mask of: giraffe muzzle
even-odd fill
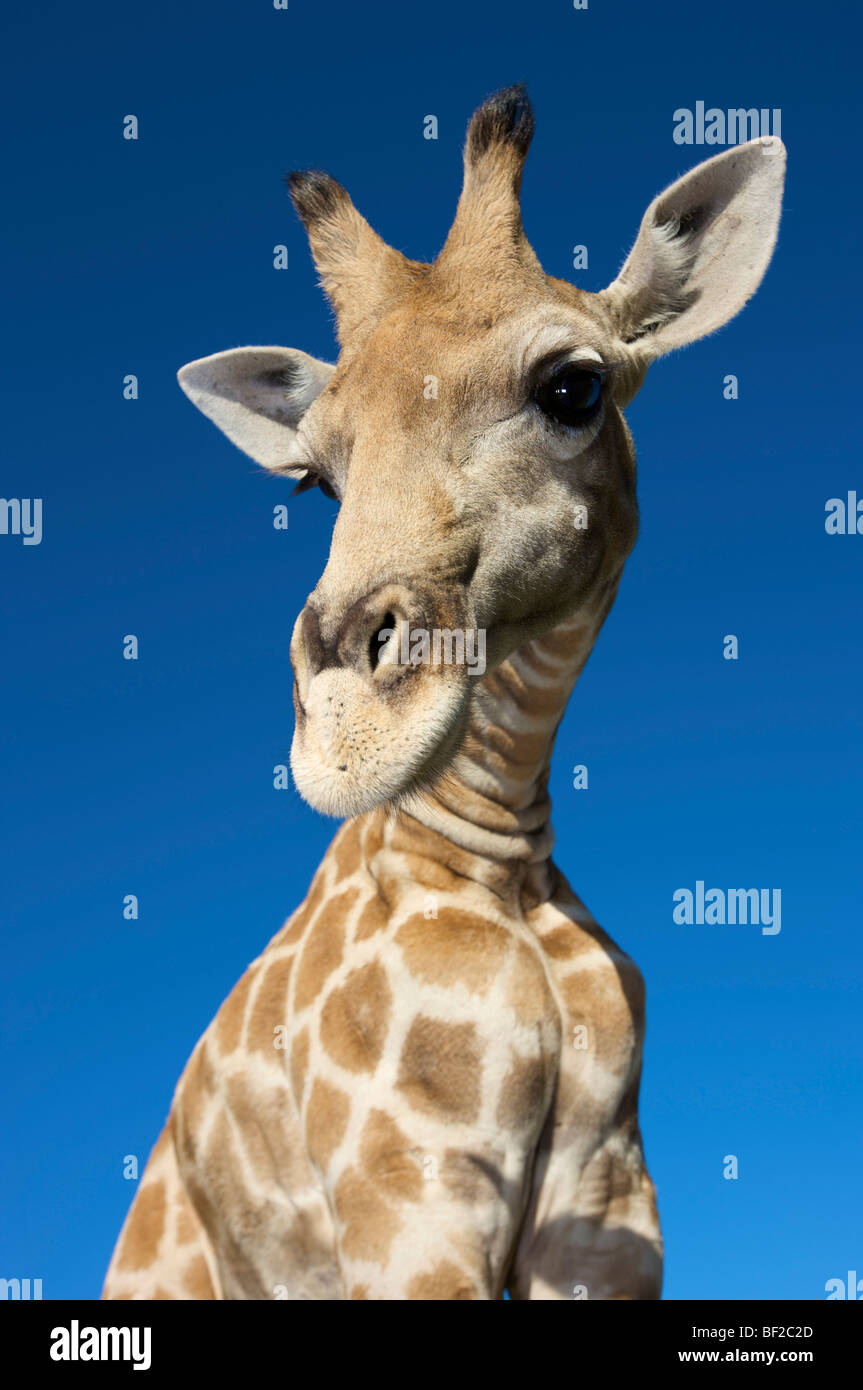
[[[418,643],[408,641],[418,632],[435,632],[433,614],[459,606],[422,596],[406,586],[388,583],[339,606],[324,603],[316,592],[297,619],[291,644],[296,722],[291,761],[298,790],[316,808],[332,815],[351,815],[392,798],[439,766],[443,750],[450,756],[470,699],[471,669],[464,663],[417,659]]]

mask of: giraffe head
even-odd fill
[[[600,294],[587,293],[544,273],[522,230],[518,190],[534,121],[523,87],[514,87],[489,98],[472,117],[465,142],[463,190],[447,241],[433,265],[413,262],[381,241],[336,181],[318,172],[290,175],[291,196],[306,227],[320,279],[336,313],[340,351],[334,367],[293,348],[253,347],[224,351],[185,366],[178,376],[187,395],[231,440],[265,467],[336,495],[341,503],[326,567],[296,624],[291,645],[296,722],[291,764],[299,790],[313,806],[331,815],[351,815],[426,784],[446,767],[462,738],[480,670],[496,666],[526,640],[608,602],[636,535],[635,454],[622,411],[636,393],[652,360],[718,329],[743,307],[763,278],[776,239],[784,173],[784,147],[773,137],[733,147],[696,167],[652,201],[620,275]]]

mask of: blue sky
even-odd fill
[[[242,343],[280,343],[333,359],[332,323],[280,178],[289,167],[322,166],[342,181],[380,233],[414,258],[431,259],[444,239],[459,194],[461,141],[468,114],[491,89],[527,80],[538,120],[522,193],[526,228],[546,269],[596,291],[614,278],[652,195],[714,149],[673,143],[673,111],[686,106],[780,108],[789,157],[785,212],[775,259],[755,300],[721,333],[657,365],[628,414],[639,452],[642,529],[617,601],[562,725],[552,776],[558,862],[601,923],[639,962],[649,986],[642,1128],[667,1240],[666,1298],[823,1298],[825,1281],[863,1267],[861,1231],[860,733],[862,536],[827,536],[825,501],[863,487],[858,395],[860,16],[844,3],[588,3],[398,5],[223,3],[129,7],[97,4],[25,10],[5,19],[9,72],[2,88],[7,271],[2,495],[43,498],[42,544],[0,534],[4,806],[2,1023],[3,1027],[0,1276],[42,1277],[45,1297],[95,1297],[133,1189],[122,1177],[123,1155],[148,1156],[191,1048],[238,977],[301,898],[335,827],[271,781],[291,742],[289,631],[325,562],[335,507],[316,492],[290,501],[288,531],[272,530],[272,510],[290,488],[265,476],[194,411],[174,381],[184,361]],[[671,894],[696,883],[782,889],[782,930],[674,924]],[[124,634],[139,635],[140,660],[122,660]],[[573,764],[589,765],[589,790],[572,790]],[[589,269],[571,273],[573,245],[588,246]],[[722,659],[724,634],[739,636],[739,661]],[[126,113],[140,118],[138,142],[121,138]],[[122,918],[126,893],[139,895],[140,920]],[[122,399],[125,374],[139,376],[139,400]],[[439,116],[439,140],[422,139],[426,114]],[[289,269],[274,271],[272,247],[288,246]],[[738,375],[739,400],[723,399],[725,374]],[[722,1179],[725,1155],[738,1155],[739,1179]]]

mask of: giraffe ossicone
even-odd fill
[[[181,369],[184,392],[237,445],[266,468],[334,493],[341,503],[327,565],[296,624],[291,645],[296,723],[291,759],[296,786],[315,809],[345,818],[301,905],[239,982],[192,1053],[113,1256],[105,1298],[474,1299],[538,1299],[659,1298],[663,1245],[637,1123],[645,996],[639,970],[596,924],[552,861],[548,775],[554,738],[569,696],[611,605],[637,530],[634,447],[623,414],[653,359],[715,331],[738,312],[759,286],[776,240],[786,159],[779,139],[759,139],[718,154],[679,179],[650,203],[622,272],[604,292],[589,294],[544,273],[522,229],[518,194],[534,116],[521,86],[486,100],[468,125],[462,194],[445,246],[432,265],[410,261],[378,237],[337,182],[318,172],[291,175],[290,188],[337,322],[340,351],[334,366],[294,349],[259,346],[217,353]],[[483,634],[483,674],[464,660],[405,660],[405,633]]]

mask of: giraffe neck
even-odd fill
[[[472,716],[465,738],[451,765],[432,787],[406,798],[393,816],[414,819],[475,861],[473,877],[486,878],[506,867],[515,870],[533,867],[532,880],[542,895],[543,870],[548,870],[553,842],[548,776],[555,737],[573,687],[586,662],[614,596],[616,585],[597,613],[580,613],[541,637],[528,641],[500,666],[483,677],[474,696]]]

